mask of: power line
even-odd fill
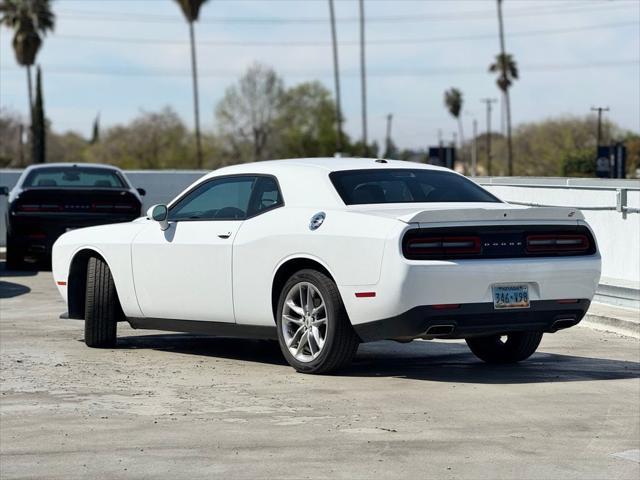
[[[162,45],[179,45],[188,46],[188,43],[181,40],[170,40],[158,38],[140,38],[105,36],[66,35],[55,35],[50,38],[55,40],[72,41],[76,40],[115,43],[155,44]],[[274,41],[270,42],[252,41],[232,41],[198,40],[198,46],[243,47],[287,47],[332,46],[331,42],[321,41]],[[492,33],[457,36],[448,36],[406,39],[390,39],[368,40],[367,45],[394,45],[428,43],[449,42],[487,39],[494,40],[496,35]],[[603,29],[608,29],[616,27],[639,26],[638,22],[631,21],[586,25],[572,28],[532,30],[517,32],[510,32],[509,37],[520,37],[562,34]],[[359,40],[338,42],[340,46],[359,46]]]
[[[48,74],[71,75],[95,75],[133,77],[191,77],[190,72],[182,70],[120,70],[94,69],[86,66],[48,65],[43,65]],[[428,69],[419,69],[399,71],[395,70],[375,70],[366,73],[370,77],[404,77],[409,76],[418,77],[425,76],[479,74],[486,75],[486,66],[472,66],[468,67],[447,67]],[[640,59],[609,60],[579,64],[541,64],[525,66],[519,69],[524,72],[546,72],[608,67],[639,66]],[[224,78],[241,76],[243,71],[219,70],[206,70],[199,73],[200,77]],[[332,76],[331,68],[326,70],[295,70],[283,72],[288,76]],[[355,69],[341,73],[341,76],[360,77],[360,71]],[[22,71],[17,67],[6,67],[3,71]]]
[[[180,20],[178,16],[154,14],[121,13],[75,10],[58,10],[59,18],[64,18],[97,21],[107,21],[145,23],[176,23]],[[372,23],[408,23],[438,21],[482,20],[495,19],[495,12],[491,10],[476,10],[478,11],[454,12],[435,15],[409,15],[375,16],[366,21]],[[327,23],[327,17],[246,17],[202,18],[198,22],[206,24],[295,24],[323,24]],[[605,12],[622,8],[628,8],[629,4],[622,4],[612,5],[608,2],[586,7],[582,5],[570,5],[545,9],[537,8],[526,8],[510,12],[507,18],[553,15],[567,13],[581,13],[595,11],[601,11]],[[336,18],[337,23],[359,23],[359,17],[350,17]]]

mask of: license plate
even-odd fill
[[[529,302],[528,285],[524,284],[518,285],[494,285],[492,288],[494,309],[504,309],[529,308]]]

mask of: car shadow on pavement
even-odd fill
[[[541,352],[533,355],[529,360],[514,365],[489,365],[477,359],[463,343],[414,341],[408,344],[400,344],[391,340],[360,345],[352,366],[334,374],[345,377],[390,377],[442,382],[488,384],[518,384],[640,378],[640,363],[636,362]],[[117,349],[149,349],[191,355],[195,355],[277,365],[287,365],[276,341],[272,341],[202,336],[188,334],[157,334],[119,337]]]
[[[7,299],[15,297],[29,293],[31,290],[30,288],[24,285],[12,282],[0,281],[0,299]]]
[[[276,341],[244,339],[175,333],[175,334],[139,335],[138,336],[118,337],[117,344],[117,349],[150,349],[183,354],[204,356],[278,365],[287,365],[285,360]]]
[[[486,384],[516,384],[629,379],[640,378],[640,362],[627,361],[542,352],[536,353],[527,360],[516,364],[502,365],[493,365],[485,363],[475,357],[464,344],[456,343],[422,342],[418,341],[407,345],[393,344],[395,342],[377,342],[361,346],[358,354],[351,367],[340,373],[345,376],[362,377],[392,377],[443,382]]]
[[[38,271],[37,272],[36,266],[30,267],[24,270],[8,270],[6,267],[6,263],[4,260],[0,262],[0,277],[18,277],[33,276],[37,275]]]

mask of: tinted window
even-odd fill
[[[457,174],[440,171],[417,169],[377,169],[373,170],[357,170],[333,172],[330,176],[332,183],[346,205],[389,203],[452,202],[500,202],[497,198],[478,186],[473,182]]]
[[[45,168],[35,169],[28,174],[23,184],[24,187],[50,187],[73,188],[124,188],[125,184],[117,172],[109,169],[75,167],[49,167]]]
[[[276,180],[272,177],[259,177],[254,188],[250,207],[249,216],[253,216],[263,212],[283,205],[283,201]]]
[[[176,203],[171,209],[169,215],[169,220],[194,220],[198,219],[217,220],[241,220],[246,218],[253,186],[257,179],[253,176],[244,176],[240,177],[227,177],[206,182],[198,187]]]

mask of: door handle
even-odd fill
[[[218,237],[222,239],[227,239],[231,236],[232,232],[226,232],[228,233],[224,233],[218,234]]]

